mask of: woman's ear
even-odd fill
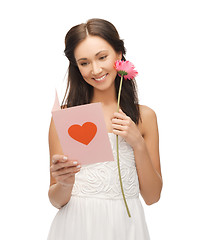
[[[121,60],[122,58],[122,52],[118,52],[117,55],[117,60]]]

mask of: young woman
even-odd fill
[[[149,240],[149,235],[142,206],[139,197],[140,192],[146,204],[151,205],[159,200],[162,187],[162,181],[160,165],[158,128],[156,114],[150,107],[139,105],[135,80],[124,80],[121,94],[120,111],[117,113],[117,98],[120,79],[114,67],[115,60],[125,60],[125,47],[115,28],[110,22],[100,19],[91,19],[85,24],[77,25],[70,29],[65,38],[65,54],[69,61],[68,84],[65,96],[62,103],[62,108],[91,103],[101,102],[107,129],[115,161],[80,166],[78,159],[71,161],[68,156],[64,156],[62,151],[53,120],[51,119],[49,134],[50,162],[50,179],[49,198],[53,206],[59,209],[50,229],[48,240],[119,240]],[[116,135],[118,135],[119,141],[120,163],[122,179],[127,202],[131,215],[130,219],[127,213],[122,196],[119,180],[116,156]]]

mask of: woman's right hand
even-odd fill
[[[55,179],[57,183],[59,183],[64,186],[73,185],[75,181],[75,174],[79,172],[81,167],[79,163],[76,161],[68,160],[68,158],[67,157],[63,155],[58,155],[56,154],[52,156],[52,163],[50,169],[51,174],[54,179]]]

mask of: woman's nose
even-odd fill
[[[102,69],[100,65],[96,63],[92,63],[92,74],[96,76],[102,72]]]

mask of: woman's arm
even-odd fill
[[[76,168],[78,164],[73,164],[73,161],[70,161],[64,158],[63,152],[61,147],[57,133],[55,127],[53,119],[51,119],[51,121],[49,131],[49,140],[50,162],[50,185],[48,193],[49,199],[53,206],[57,207],[55,208],[60,208],[69,202],[71,195],[72,190],[75,179],[75,173],[77,173],[80,169],[81,168]]]
[[[159,139],[157,119],[155,112],[150,108],[146,106],[141,106],[141,111],[143,135],[137,142],[134,147],[134,152],[140,187],[141,194],[147,205],[151,205],[159,200],[162,188],[162,180],[160,163],[159,148]]]
[[[127,115],[120,110],[119,113],[115,112],[112,121],[113,132],[118,135],[124,138],[132,147],[134,151],[135,158],[140,188],[140,192],[143,198],[147,205],[151,205],[159,200],[162,188],[162,181],[160,165],[159,148],[159,138],[158,133],[157,118],[155,113],[150,107],[140,105],[140,110],[142,121],[141,126],[138,127]]]

